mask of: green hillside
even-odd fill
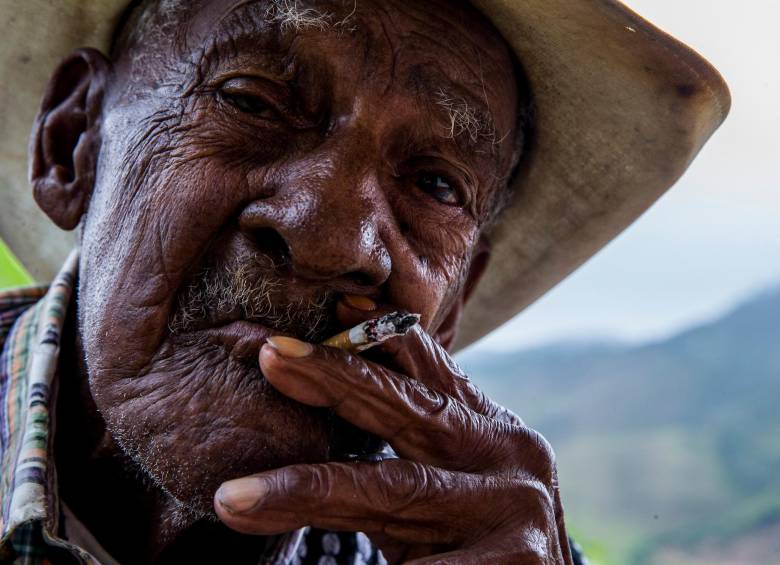
[[[458,360],[486,392],[521,415],[529,424],[543,432],[556,449],[568,518],[579,538],[595,548],[594,561],[613,564],[780,563],[780,288],[755,298],[719,320],[658,343],[635,347],[600,345],[557,346],[501,355],[467,353]]]

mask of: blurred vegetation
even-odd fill
[[[0,289],[26,285],[32,283],[33,279],[20,263],[16,259],[4,243],[0,238]]]
[[[566,344],[515,353],[497,354],[466,352],[458,360],[487,393],[512,409],[552,441],[557,453],[562,487],[568,519],[593,563],[623,565],[730,563],[780,563],[780,299],[780,288],[755,298],[719,320],[660,342],[635,347],[612,344]]]

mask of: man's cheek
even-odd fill
[[[325,461],[328,451],[327,416],[298,405],[276,393],[262,378],[258,370],[232,361],[221,348],[207,344],[191,344],[170,349],[167,354],[157,356],[148,368],[131,377],[117,377],[110,372],[98,373],[91,381],[91,387],[100,411],[105,417],[109,431],[122,449],[157,482],[187,504],[202,505],[208,510],[211,498],[220,482],[242,475],[292,463]]]
[[[452,307],[458,299],[464,283],[468,267],[468,261],[465,255],[444,255],[437,261],[430,264],[426,276],[426,289],[428,293],[429,322],[426,326],[426,330],[430,333],[435,334],[441,324],[448,315]]]
[[[115,213],[125,212],[125,217],[109,217],[91,224],[90,240],[100,242],[85,250],[88,262],[84,279],[89,304],[94,305],[93,313],[98,320],[91,319],[86,332],[94,331],[97,345],[135,344],[136,354],[145,355],[160,344],[167,332],[167,323],[184,279],[191,270],[196,268],[209,243],[223,228],[234,207],[229,198],[214,196],[229,194],[230,176],[217,174],[212,168],[204,166],[202,170],[194,166],[202,162],[169,166],[164,175],[155,176],[158,184],[144,188],[145,195],[137,199],[128,210],[120,209]],[[131,364],[136,365],[139,359],[127,359]]]

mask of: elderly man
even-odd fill
[[[540,435],[478,391],[447,354],[503,322],[572,270],[639,215],[678,177],[727,112],[728,94],[717,73],[696,55],[616,3],[607,1],[481,2],[340,1],[148,0],[81,7],[78,2],[4,4],[4,121],[32,95],[8,90],[40,56],[30,45],[42,43],[63,58],[48,80],[29,144],[29,174],[35,201],[58,227],[78,231],[78,245],[51,284],[0,295],[3,349],[0,383],[2,426],[2,558],[22,562],[380,563],[572,563],[552,450]],[[328,336],[392,310],[419,313],[421,326],[364,355],[319,345]],[[35,270],[61,246],[52,238],[30,237],[11,208],[3,208],[3,237]],[[25,189],[5,176],[3,200],[21,211]],[[60,52],[81,42],[94,46]]]

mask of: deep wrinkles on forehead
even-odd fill
[[[362,43],[363,66],[368,76],[387,72],[385,92],[393,86],[397,70],[405,75],[403,85],[440,122],[439,134],[453,141],[463,154],[476,153],[496,157],[496,147],[512,130],[499,131],[491,111],[483,73],[486,65],[497,66],[497,61],[488,61],[477,45],[471,45],[470,52],[462,53],[450,46],[447,41],[434,39],[453,32],[446,27],[462,25],[443,17],[424,19],[403,5],[375,7],[377,18],[368,22],[356,9],[357,3],[316,3],[318,12],[329,23],[323,27],[316,24],[298,29],[278,21],[269,21],[277,13],[269,2],[243,1],[231,7],[211,33],[202,61],[209,65],[224,55],[239,56],[242,44],[250,42],[256,52],[274,54],[263,61],[281,79],[293,76],[291,47],[308,31],[327,34]],[[440,49],[459,62],[454,73],[443,70],[432,50]],[[401,33],[395,22],[400,16],[419,23],[420,28]],[[297,9],[304,13],[313,9],[303,2]],[[343,4],[351,6],[349,13]],[[350,28],[342,26],[347,21]],[[449,78],[453,73],[457,80]]]
[[[444,125],[444,136],[455,140],[465,153],[479,152],[495,154],[495,144],[503,138],[497,134],[497,128],[490,106],[484,78],[484,69],[487,63],[498,69],[499,62],[486,60],[488,49],[466,40],[464,9],[447,10],[437,2],[428,2],[431,6],[439,5],[440,9],[422,15],[407,2],[393,2],[386,0],[373,6],[376,18],[360,21],[366,37],[364,47],[364,66],[369,73],[387,72],[385,91],[390,90],[399,76],[403,75],[403,85]],[[448,69],[441,66],[441,59],[458,62],[453,68]],[[454,33],[461,39],[456,50],[450,40]],[[381,59],[383,51],[391,53],[389,62]],[[453,12],[461,16],[453,19],[448,12]],[[408,29],[410,21],[415,23]],[[443,53],[446,57],[437,56]]]
[[[424,66],[412,64],[406,86],[414,88],[419,97],[433,92],[435,105],[432,109],[440,114],[452,138],[465,133],[469,142],[467,149],[472,151],[479,137],[492,141],[500,139],[489,104],[484,79],[485,63],[495,66],[499,62],[486,60],[488,51],[482,37],[467,43],[465,29],[486,24],[473,8],[464,4],[453,10],[450,2],[428,1],[435,9],[423,15],[407,2],[387,0],[370,6],[377,14],[381,29],[373,29],[363,17],[359,23],[362,34],[372,35],[372,42],[385,41],[393,54],[392,70],[398,65],[397,61],[405,52],[414,52],[415,59],[433,47],[441,49],[459,62],[456,81],[447,80],[448,73],[438,67],[436,56],[428,56]],[[283,43],[288,47],[292,38],[313,26],[318,32],[342,34],[358,30],[359,0],[340,0],[309,2],[302,0],[241,0],[228,6],[215,27],[209,22],[201,24],[210,28],[208,47],[191,36],[198,35],[198,14],[208,1],[192,2],[181,0],[143,0],[133,11],[115,47],[140,47],[139,42],[152,46],[162,44],[176,51],[172,54],[180,56],[193,48],[218,49],[233,44],[243,36],[251,36],[256,48],[258,42],[267,43],[277,54],[284,54]],[[394,23],[401,18],[418,23],[415,28],[400,36],[401,42],[394,41],[393,36],[400,35],[400,27]],[[450,41],[437,39],[450,37],[459,28],[463,31],[458,49],[453,49]],[[199,47],[187,45],[193,39],[199,43]],[[365,42],[364,49],[368,52],[370,46]],[[388,82],[393,80],[392,72]]]
[[[411,53],[409,60],[402,63],[409,71],[405,86],[412,88],[421,96],[433,93],[433,100],[438,108],[433,109],[443,114],[446,122],[450,122],[449,136],[466,134],[471,143],[469,149],[476,149],[477,140],[484,137],[492,141],[496,140],[497,127],[490,106],[485,79],[485,68],[492,67],[494,77],[506,61],[490,60],[491,48],[495,47],[495,30],[489,30],[487,43],[473,32],[475,26],[486,24],[479,13],[467,14],[474,9],[463,4],[453,11],[451,4],[431,1],[427,4],[439,8],[422,16],[407,2],[393,2],[393,9],[388,11],[389,1],[380,5],[378,19],[381,25],[384,38],[392,48],[394,55],[393,68],[400,66],[406,53]],[[418,25],[404,32],[395,23],[401,17]],[[442,68],[438,53],[444,53],[448,62],[455,60],[458,64],[449,69]],[[457,48],[453,48],[452,35],[458,36]],[[394,42],[393,35],[399,36],[399,40]]]
[[[248,4],[244,2],[242,8],[234,8],[222,17],[213,31],[205,41],[200,58],[201,64],[208,66],[214,66],[226,58],[235,59],[245,51],[244,47],[251,47],[251,57],[267,54],[260,62],[270,72],[282,78],[290,74],[290,54],[291,38],[283,33],[279,25],[270,24],[257,9],[247,8]]]
[[[438,115],[445,136],[453,139],[466,151],[494,152],[495,146],[508,132],[499,132],[491,110],[485,85],[484,68],[488,65],[495,67],[501,62],[487,60],[488,49],[483,37],[466,38],[475,35],[465,33],[466,29],[485,25],[484,18],[466,3],[453,10],[451,2],[429,1],[426,6],[435,7],[424,14],[407,2],[388,0],[372,5],[380,25],[376,26],[361,16],[359,0],[340,0],[309,2],[302,0],[241,0],[226,7],[216,26],[209,22],[198,23],[199,16],[208,1],[192,2],[180,0],[143,0],[130,16],[117,46],[140,47],[139,43],[172,49],[174,56],[186,56],[186,51],[201,50],[198,64],[210,63],[214,54],[227,49],[233,51],[242,38],[251,38],[255,49],[266,44],[269,52],[283,57],[276,60],[275,71],[280,74],[288,64],[285,56],[294,38],[313,27],[317,32],[354,35],[357,30],[364,38],[364,57],[369,58],[370,44],[384,42],[393,55],[387,86],[393,83],[395,70],[405,53],[412,53],[413,59],[404,65],[409,70],[405,83],[430,110]],[[441,67],[435,54],[428,55],[423,65],[416,63],[420,56],[433,50],[446,52],[449,60],[458,60],[454,78]],[[452,37],[453,31],[462,31],[458,49],[453,49],[448,37]],[[197,39],[201,25],[210,30],[206,42]],[[400,19],[416,23],[411,30],[401,32]],[[367,70],[372,70],[374,61],[365,61]],[[273,66],[275,59],[269,58],[267,62]]]

